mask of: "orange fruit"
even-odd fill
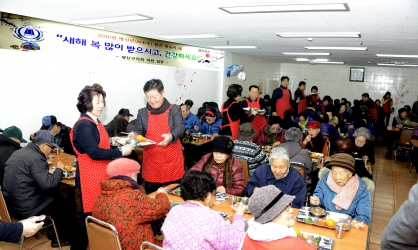
[[[299,229],[295,228],[293,228],[296,233],[296,236],[299,237],[300,233]]]
[[[330,227],[334,227],[335,223],[335,222],[332,218],[328,218],[327,220],[326,218],[326,225]]]
[[[65,169],[70,172],[72,170],[72,166],[65,166]]]
[[[147,140],[141,135],[139,135],[135,138],[140,142],[144,142]]]

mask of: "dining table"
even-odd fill
[[[53,167],[56,167],[58,162],[61,161],[64,165],[65,166],[72,166],[71,163],[76,159],[74,155],[69,154],[65,153],[61,153],[57,154],[57,152],[54,152],[48,157],[47,161],[50,162],[49,167],[50,171]],[[75,177],[71,178],[67,178],[69,179],[63,177],[61,180],[61,183],[69,186],[74,187],[75,185]]]
[[[192,137],[195,139],[193,140],[189,143],[190,145],[201,146],[211,142],[214,140],[214,136],[207,137],[203,137],[199,136],[201,137]]]
[[[334,229],[327,228],[296,221],[294,227],[298,229],[302,232],[324,236],[329,237],[334,239],[334,244],[332,250],[338,250],[367,249],[367,246],[369,234],[369,228],[366,224],[363,228],[357,229],[352,227],[347,231],[345,232],[344,237],[340,239],[336,238]],[[210,208],[213,210],[226,213],[233,217],[235,213],[231,207],[231,199],[224,199],[226,200],[218,201],[219,205],[214,205]],[[170,202],[175,202],[184,203],[184,200],[180,196],[168,193],[167,195]],[[253,219],[253,215],[245,212],[244,217],[246,220]],[[171,184],[165,187],[168,190],[174,188],[179,184]],[[293,208],[293,215],[295,218],[299,211],[297,208]],[[157,192],[153,192],[147,196],[153,198],[156,196]]]
[[[411,139],[410,142],[414,147],[418,147],[418,140],[416,139]]]

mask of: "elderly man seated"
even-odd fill
[[[61,180],[64,167],[63,162],[58,162],[55,170],[51,175],[48,168],[47,157],[54,149],[59,147],[54,142],[54,136],[51,131],[43,130],[38,130],[34,138],[34,142],[15,152],[11,155],[5,166],[4,177],[2,189],[10,214],[18,219],[22,219],[41,214],[51,215],[55,221],[60,237],[61,245],[71,245],[63,239],[70,239],[71,235],[66,231],[71,229],[71,223],[68,208],[64,201],[55,197],[54,192]],[[58,247],[58,243],[56,239],[51,242],[51,247]],[[53,230],[50,226],[47,230]]]
[[[195,126],[198,126],[200,121],[199,122],[199,118],[195,115],[191,113],[190,108],[191,108],[190,106],[186,104],[182,104],[181,107],[181,111],[183,119],[183,124],[186,130],[187,130],[190,132],[194,132],[195,130]]]
[[[318,177],[314,178],[315,173],[317,176],[317,169],[315,165],[312,161],[309,151],[307,149],[303,149],[300,143],[302,139],[302,132],[297,128],[290,128],[286,131],[285,138],[286,142],[279,145],[278,147],[285,148],[289,153],[291,163],[292,162],[302,163],[305,168],[306,179],[305,177],[307,188],[307,195],[311,195],[314,189],[312,186],[313,184],[315,187],[317,178]]]
[[[306,192],[306,186],[305,181],[299,173],[294,168],[290,167],[290,160],[288,152],[283,148],[274,148],[269,157],[269,164],[262,165],[255,170],[247,184],[245,192],[249,197],[260,188],[269,185],[274,185],[284,193],[290,195],[294,195],[296,197],[291,206],[299,209],[304,203]]]
[[[301,143],[302,147],[307,149],[311,151],[312,152],[317,152],[322,153],[326,155],[327,153],[326,141],[321,132],[320,133],[321,126],[319,122],[317,121],[312,121],[307,125],[308,131],[308,135],[304,135],[303,141]]]
[[[330,160],[326,165],[327,168],[322,168],[319,172],[319,176],[320,180],[314,192],[313,196],[310,197],[310,203],[315,206],[320,206],[326,210],[350,215],[355,220],[369,224],[371,220],[371,209],[370,205],[371,199],[371,193],[374,189],[373,181],[365,177],[361,178],[356,174],[354,166],[355,162],[354,158],[351,155],[343,153],[337,153],[331,156]]]

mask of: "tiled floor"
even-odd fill
[[[406,162],[395,162],[388,156],[386,156],[385,147],[376,147],[376,162],[373,169],[374,175],[374,182],[376,186],[375,192],[372,195],[372,221],[370,225],[369,250],[380,249],[380,243],[381,235],[391,218],[398,209],[407,198],[410,188],[417,183],[418,175],[415,170],[411,171],[411,175],[409,176]],[[46,230],[40,232],[38,241],[35,237],[25,239],[24,245],[23,249],[40,250],[45,250],[54,249],[50,247],[50,242],[46,236]],[[19,249],[19,245],[10,243],[0,242],[0,250],[15,250]],[[63,249],[68,250],[71,248],[69,247],[63,247]]]

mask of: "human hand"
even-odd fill
[[[364,160],[368,160],[370,158],[366,155],[365,155],[361,158]]]
[[[296,103],[299,103],[300,101],[300,97],[298,97],[298,100],[297,98]]]
[[[255,110],[252,110],[251,113],[251,114],[255,116],[259,113]]]
[[[319,206],[320,202],[320,201],[319,197],[315,196],[310,196],[310,203],[315,206]]]
[[[234,205],[234,206],[236,210],[233,210],[237,213],[235,214],[243,215],[245,211],[245,207],[242,202],[239,202]]]
[[[277,113],[276,112],[272,112],[272,116],[277,116]]]
[[[172,141],[173,137],[171,133],[166,133],[168,134],[162,134],[161,136],[163,139],[163,141],[157,144],[160,146],[166,147],[171,141]]]
[[[213,136],[214,137],[216,137],[220,135],[218,133],[214,133]]]
[[[125,145],[121,147],[122,149],[122,155],[125,156],[130,155],[133,149],[133,147],[128,145]]]
[[[132,132],[128,134],[128,138],[135,138],[138,134],[136,132],[132,131]]]
[[[226,190],[224,186],[219,186],[216,190],[217,193],[226,193]]]
[[[402,128],[404,126],[401,124],[395,126],[398,128]]]
[[[305,145],[309,143],[311,140],[311,135],[307,135],[303,142]]]
[[[195,125],[194,128],[195,131],[199,131],[199,126]]]
[[[64,162],[58,161],[56,168],[58,168],[62,170],[64,170],[65,166],[63,163]]]
[[[257,192],[259,188],[257,187],[256,186],[253,190],[253,193]]]
[[[165,188],[164,187],[160,187],[157,191],[157,193],[162,193],[166,194],[167,192]]]
[[[118,142],[117,141],[121,138],[119,137],[112,137],[112,146],[123,146]]]
[[[274,147],[282,143],[280,141],[276,141],[276,142],[272,144],[272,147]]]
[[[354,129],[354,125],[350,125],[349,127],[348,125],[348,130],[350,130]]]
[[[30,237],[40,230],[44,224],[44,222],[40,222],[36,223],[38,221],[42,221],[45,217],[45,215],[40,215],[42,216],[35,216],[19,221],[19,222],[23,224],[23,229],[22,236],[29,237]]]

